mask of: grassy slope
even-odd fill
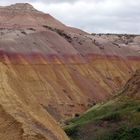
[[[68,121],[68,125],[64,128],[66,133],[69,135],[72,140],[131,140],[131,139],[135,140],[139,140],[140,138],[140,102],[139,97],[135,98],[129,95],[132,91],[135,91],[131,94],[134,94],[135,92],[139,93],[139,89],[140,81],[139,75],[135,75],[134,78],[130,79],[129,81],[124,88],[120,95],[117,96],[111,100],[105,103],[96,105],[88,111],[79,117],[73,119]]]

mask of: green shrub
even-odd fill
[[[67,128],[64,130],[66,134],[70,137],[76,137],[78,133],[78,127],[74,127],[70,128]]]
[[[138,107],[137,110],[137,112],[140,112],[140,107]]]

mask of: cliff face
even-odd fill
[[[114,92],[123,86],[133,72],[140,67],[140,36],[126,35],[91,35],[81,30],[65,26],[65,25],[58,21],[48,14],[45,14],[34,9],[31,5],[25,4],[18,4],[0,8],[0,57],[1,65],[0,63],[1,79],[1,93],[0,103],[2,107],[12,118],[9,119],[15,119],[18,123],[24,125],[18,129],[31,137],[33,135],[40,134],[41,139],[68,139],[58,125],[50,115],[51,115],[58,121],[62,120],[73,115],[84,111],[98,102],[106,99],[112,96]],[[31,131],[31,134],[26,133]]]

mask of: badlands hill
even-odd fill
[[[116,91],[122,87],[130,77],[134,71],[140,68],[140,36],[132,35],[113,35],[95,34],[91,35],[81,30],[70,27],[65,25],[48,14],[38,11],[28,4],[16,4],[10,6],[0,7],[0,87],[0,139],[3,140],[56,140],[67,140],[68,138],[62,129],[60,128],[59,123],[63,123],[65,119],[76,115],[85,111],[97,103],[112,97]]]

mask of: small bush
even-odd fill
[[[28,34],[24,31],[21,31],[22,34],[26,35]]]
[[[138,107],[137,110],[137,112],[140,112],[140,107]]]
[[[37,30],[33,28],[28,28],[28,30],[35,31]]]
[[[65,133],[70,137],[76,137],[78,133],[78,127],[71,127],[73,128],[69,128],[65,129]]]
[[[77,113],[76,112],[75,117],[79,117],[81,115]]]

